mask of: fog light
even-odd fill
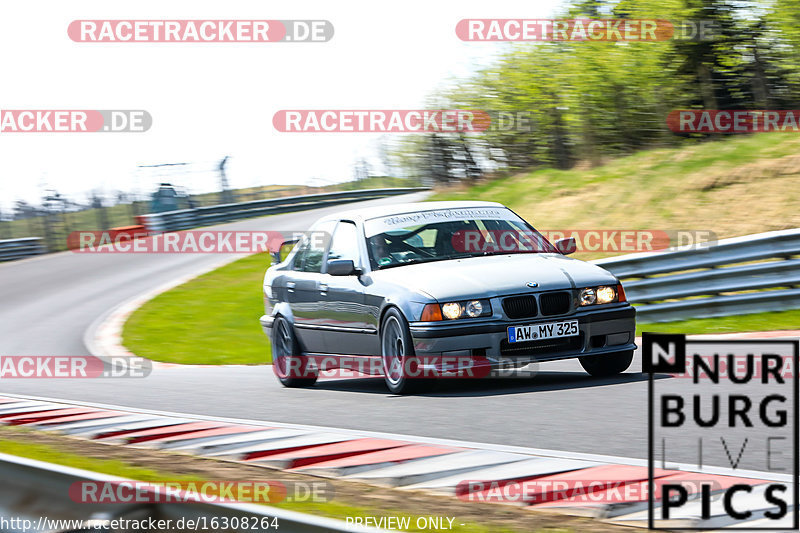
[[[586,288],[581,291],[579,299],[581,306],[591,305],[595,303],[597,299],[597,296],[594,288]]]
[[[483,307],[479,300],[474,300],[467,303],[465,311],[469,317],[477,317],[481,315],[483,311]]]
[[[462,309],[460,304],[456,302],[450,302],[442,305],[442,312],[445,318],[453,320],[459,318],[462,313]]]
[[[614,287],[608,286],[602,286],[597,288],[596,295],[598,304],[603,304],[612,302],[616,300],[616,291]]]

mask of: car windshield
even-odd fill
[[[508,209],[499,207],[482,207],[478,208],[445,209],[408,213],[366,220],[365,227],[370,261],[373,269],[381,269],[416,263],[489,255],[519,253],[558,253],[557,249],[532,227]]]

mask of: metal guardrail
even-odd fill
[[[793,256],[800,256],[800,228],[758,234],[722,240],[715,244],[694,246],[666,252],[634,254],[615,258],[599,260],[595,263],[611,272],[623,281],[628,301],[637,304],[637,318],[645,322],[661,322],[694,318],[708,318],[760,312],[800,309],[800,259]]]
[[[81,491],[69,491],[75,482],[119,482],[128,481],[117,477],[0,453],[0,478],[3,482],[0,486],[0,517],[31,521],[35,527],[43,517],[52,520],[71,520],[98,521],[118,519],[137,520],[172,520],[173,525],[181,519],[198,521],[204,519],[210,531],[218,528],[211,527],[212,518],[228,518],[228,523],[247,518],[250,525],[256,524],[260,527],[246,527],[247,531],[262,531],[290,533],[312,533],[353,531],[379,533],[383,531],[375,528],[350,525],[343,521],[310,515],[263,505],[239,503],[210,503],[195,501],[171,501],[167,503],[82,503],[71,500],[70,495]],[[278,529],[261,528],[261,519],[277,519]],[[81,531],[67,528],[55,531]],[[104,529],[83,529],[83,531],[101,531]],[[153,490],[163,490],[162,486]],[[169,531],[181,531],[173,528]]]
[[[42,254],[46,251],[41,239],[37,237],[29,237],[25,238],[0,240],[0,262],[14,260],[36,255]]]
[[[143,215],[138,218],[149,232],[164,232],[177,231],[244,219],[329,206],[369,199],[373,199],[428,190],[427,188],[393,188],[369,189],[277,198],[195,208]]]

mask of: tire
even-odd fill
[[[311,387],[317,380],[318,375],[316,371],[307,370],[307,358],[301,355],[298,344],[291,325],[284,317],[278,315],[273,324],[271,339],[273,363],[273,369],[280,382],[287,388]]]
[[[408,377],[408,370],[414,366],[414,352],[413,345],[407,322],[400,312],[395,307],[387,311],[381,323],[381,355],[383,372],[387,388],[394,394],[407,394],[421,390],[422,386],[421,380]]]
[[[621,373],[627,369],[631,364],[634,352],[631,350],[593,356],[592,355],[586,356],[580,358],[580,363],[586,372],[595,377],[610,377]]]

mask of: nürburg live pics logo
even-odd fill
[[[648,524],[651,529],[686,530],[717,530],[731,528],[768,531],[798,530],[798,341],[788,339],[731,340],[688,340],[682,335],[643,333],[643,371],[649,374],[648,401]],[[692,476],[693,484],[669,483],[681,476]]]

